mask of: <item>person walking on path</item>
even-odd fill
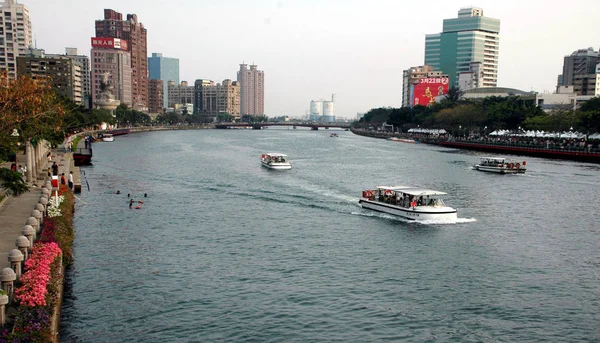
[[[52,169],[52,175],[54,176],[58,176],[58,168],[59,170],[57,163],[55,162],[53,162]]]
[[[70,172],[68,180],[68,186],[71,191],[75,190],[74,189],[73,175],[73,171],[70,171]]]
[[[66,180],[65,175],[66,174],[62,173],[61,178],[61,184],[66,185]]]

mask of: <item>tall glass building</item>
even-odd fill
[[[156,79],[163,80],[164,93],[164,108],[168,108],[168,82],[173,81],[177,84],[179,84],[179,59],[173,58],[163,57],[161,53],[152,53],[152,56],[148,58],[149,79]]]
[[[482,68],[477,70],[481,75],[480,85],[484,87],[497,87],[499,43],[500,20],[483,16],[483,9],[471,7],[460,9],[457,18],[443,19],[443,33],[426,35],[425,50],[425,64],[430,65],[450,76],[450,85],[457,86],[460,73],[474,73],[472,66],[481,63]]]

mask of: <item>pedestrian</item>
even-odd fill
[[[65,175],[63,172],[61,175],[61,183],[62,185],[66,185],[66,180]]]
[[[47,161],[50,162],[52,161],[52,153],[50,152],[48,152],[47,157]]]
[[[85,146],[86,150],[88,147],[89,141],[88,143],[88,139],[87,135],[84,139]]]
[[[58,168],[59,170],[57,163],[55,162],[53,162],[52,169],[52,175],[54,176],[58,176]]]
[[[24,178],[26,174],[26,169],[21,165],[19,165],[18,170],[22,175]]]
[[[71,190],[72,192],[74,189],[73,177],[73,173],[71,170],[69,175],[68,182],[68,186]]]
[[[11,166],[11,170],[13,171],[17,171],[17,167],[16,163],[12,163]]]
[[[52,172],[50,166],[47,170],[47,174],[49,178],[50,177],[52,176]]]

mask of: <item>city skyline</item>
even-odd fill
[[[593,25],[600,3],[589,0],[573,1],[563,8],[553,7],[542,1],[520,2],[515,1],[474,3],[431,1],[426,8],[418,4],[399,4],[390,0],[370,1],[251,1],[242,3],[233,0],[209,1],[201,4],[190,1],[163,2],[151,7],[141,1],[86,3],[59,1],[50,3],[40,0],[18,1],[29,8],[35,43],[48,53],[61,53],[66,46],[78,48],[81,54],[89,54],[89,37],[94,35],[92,23],[101,16],[105,7],[124,13],[135,13],[148,30],[148,53],[157,52],[180,60],[181,79],[191,83],[198,78],[218,80],[233,79],[240,63],[256,64],[270,76],[265,86],[265,113],[269,116],[287,115],[303,116],[310,102],[324,94],[337,93],[336,117],[354,117],[357,112],[365,112],[374,107],[400,107],[402,100],[402,70],[424,63],[425,34],[441,32],[443,19],[454,17],[460,8],[473,6],[482,8],[487,16],[501,20],[498,86],[516,88],[526,91],[553,92],[557,75],[562,72],[563,58],[576,50],[591,47],[598,51],[600,42],[594,35]],[[177,19],[165,18],[164,6],[176,11]],[[50,15],[58,7],[65,20],[57,20],[56,15]]]

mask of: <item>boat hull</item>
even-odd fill
[[[388,138],[389,141],[404,143],[412,144],[416,144],[418,142],[416,141],[411,139],[407,139],[391,137],[392,138]]]
[[[444,221],[457,220],[457,210],[449,207],[442,207],[420,206],[407,208],[371,200],[365,198],[361,198],[358,203],[364,208],[402,217],[411,220],[427,220]]]
[[[512,168],[514,169],[497,167],[488,166],[474,165],[473,168],[479,171],[486,172],[496,173],[501,174],[524,174],[526,170],[526,168]]]
[[[115,140],[114,137],[104,137],[103,136],[102,141],[107,142],[113,142]]]
[[[270,163],[261,162],[261,165],[266,168],[276,170],[287,170],[291,169],[291,164],[289,163],[274,163],[268,164]]]

